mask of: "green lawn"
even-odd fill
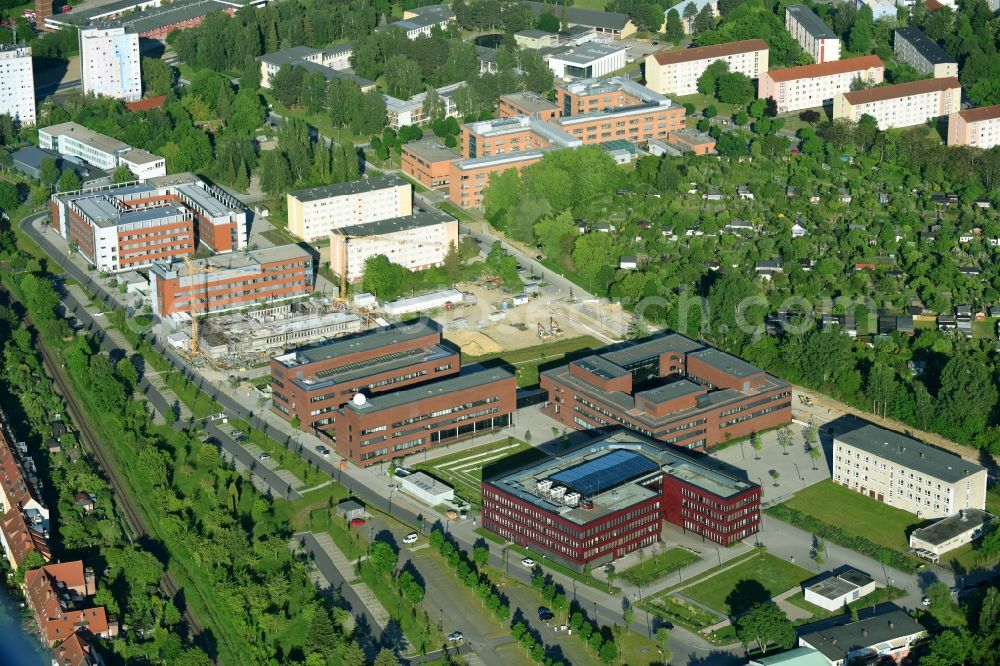
[[[630,568],[619,574],[622,579],[639,586],[647,585],[673,572],[683,568],[699,560],[699,556],[684,548],[672,548],[653,557],[646,558],[637,565]]]
[[[473,448],[461,451],[428,461],[412,465],[413,469],[422,470],[453,486],[458,496],[477,506],[481,505],[481,483],[483,465],[491,465],[510,456],[523,452],[531,448],[529,444],[514,438],[496,441]]]
[[[471,216],[462,209],[452,203],[447,201],[444,201],[437,204],[437,207],[462,222],[473,222],[474,220]]]
[[[887,505],[859,493],[835,484],[830,480],[825,480],[800,491],[784,504],[854,535],[866,538],[874,543],[904,552],[908,551],[908,531],[921,522],[913,514]]]
[[[734,568],[723,571],[683,591],[684,594],[713,608],[730,615],[739,613],[748,609],[756,603],[765,601],[795,586],[814,575],[806,569],[762,551],[759,555]]]
[[[515,367],[519,387],[526,387],[538,385],[539,379],[539,366],[560,360],[567,354],[588,349],[593,349],[604,346],[599,340],[590,336],[572,337],[530,347],[477,357],[467,356],[463,358],[463,363],[477,363],[490,360],[499,359]]]

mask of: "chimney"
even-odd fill
[[[868,635],[868,630],[865,628],[863,628],[862,631],[862,635],[865,637],[869,636]]]
[[[961,509],[959,513],[960,517],[961,522],[965,522],[967,521],[967,517],[965,509]]]
[[[895,625],[893,621],[891,620],[889,620],[888,625],[890,629],[894,629],[895,627]]]

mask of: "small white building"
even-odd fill
[[[627,49],[623,47],[599,43],[587,43],[559,54],[554,54],[549,57],[548,64],[556,78],[593,78],[607,75],[626,66]]]
[[[455,289],[448,289],[419,296],[388,302],[383,305],[384,310],[388,315],[396,316],[446,307],[447,303],[459,304],[463,302],[463,293]]]
[[[800,238],[808,235],[808,230],[803,226],[799,222],[795,222],[791,228],[791,238]]]
[[[986,532],[996,517],[980,509],[963,509],[957,514],[941,519],[926,527],[915,530],[910,534],[909,545],[920,556],[935,562],[944,554],[974,541]]]
[[[865,573],[850,568],[840,573],[832,573],[818,581],[803,587],[805,601],[830,611],[838,611],[846,605],[865,597],[876,589],[876,583],[874,579]]]
[[[636,270],[638,267],[638,259],[634,256],[623,256],[620,258],[619,267],[620,269],[629,270]]]
[[[83,162],[89,165],[108,172],[114,171],[118,166],[126,166],[140,181],[166,175],[165,158],[150,153],[144,150],[134,148],[123,142],[91,130],[74,122],[67,122],[39,129],[39,145],[42,149],[54,151],[74,162]]]
[[[443,482],[434,478],[423,472],[419,471],[403,476],[397,476],[397,480],[400,490],[430,506],[437,506],[454,500],[454,489]]]

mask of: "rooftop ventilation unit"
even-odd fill
[[[580,493],[576,492],[572,492],[566,494],[563,499],[563,503],[567,506],[573,507],[577,506],[580,499]]]
[[[539,494],[543,494],[547,492],[553,486],[553,480],[547,479],[538,482],[536,486],[536,490]]]
[[[556,486],[550,490],[550,495],[553,499],[558,500],[562,498],[565,494],[567,490],[565,486]]]

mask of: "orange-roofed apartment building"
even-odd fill
[[[857,78],[870,87],[882,83],[884,76],[884,65],[876,55],[858,57],[810,65],[773,70],[761,75],[758,86],[758,98],[774,98],[778,113],[788,113],[832,104],[838,94],[849,92],[853,83]]]
[[[845,119],[855,122],[865,115],[873,117],[881,130],[919,125],[929,120],[951,115],[961,110],[961,85],[955,77],[927,79],[839,94],[834,100],[833,119]]]
[[[645,62],[646,86],[656,93],[682,95],[697,93],[697,80],[712,63],[719,61],[727,62],[730,71],[742,73],[752,79],[759,79],[762,74],[768,70],[768,61],[769,51],[767,43],[759,38],[695,48],[656,52],[647,56]]]
[[[82,561],[52,564],[25,572],[23,585],[28,606],[38,623],[42,638],[46,645],[52,647],[82,631],[97,636],[109,638],[118,635],[118,624],[116,619],[108,614],[103,606],[94,607],[90,598],[96,591],[93,570],[84,568]]]
[[[27,457],[22,458],[17,449],[12,432],[8,428],[5,415],[0,411],[0,544],[11,567],[16,570],[31,552],[38,552],[45,561],[52,559],[48,543],[49,511],[41,499],[41,488],[35,472],[34,463]]]
[[[966,145],[986,149],[1000,145],[1000,104],[991,106],[959,111],[949,116],[948,137],[948,145]]]

